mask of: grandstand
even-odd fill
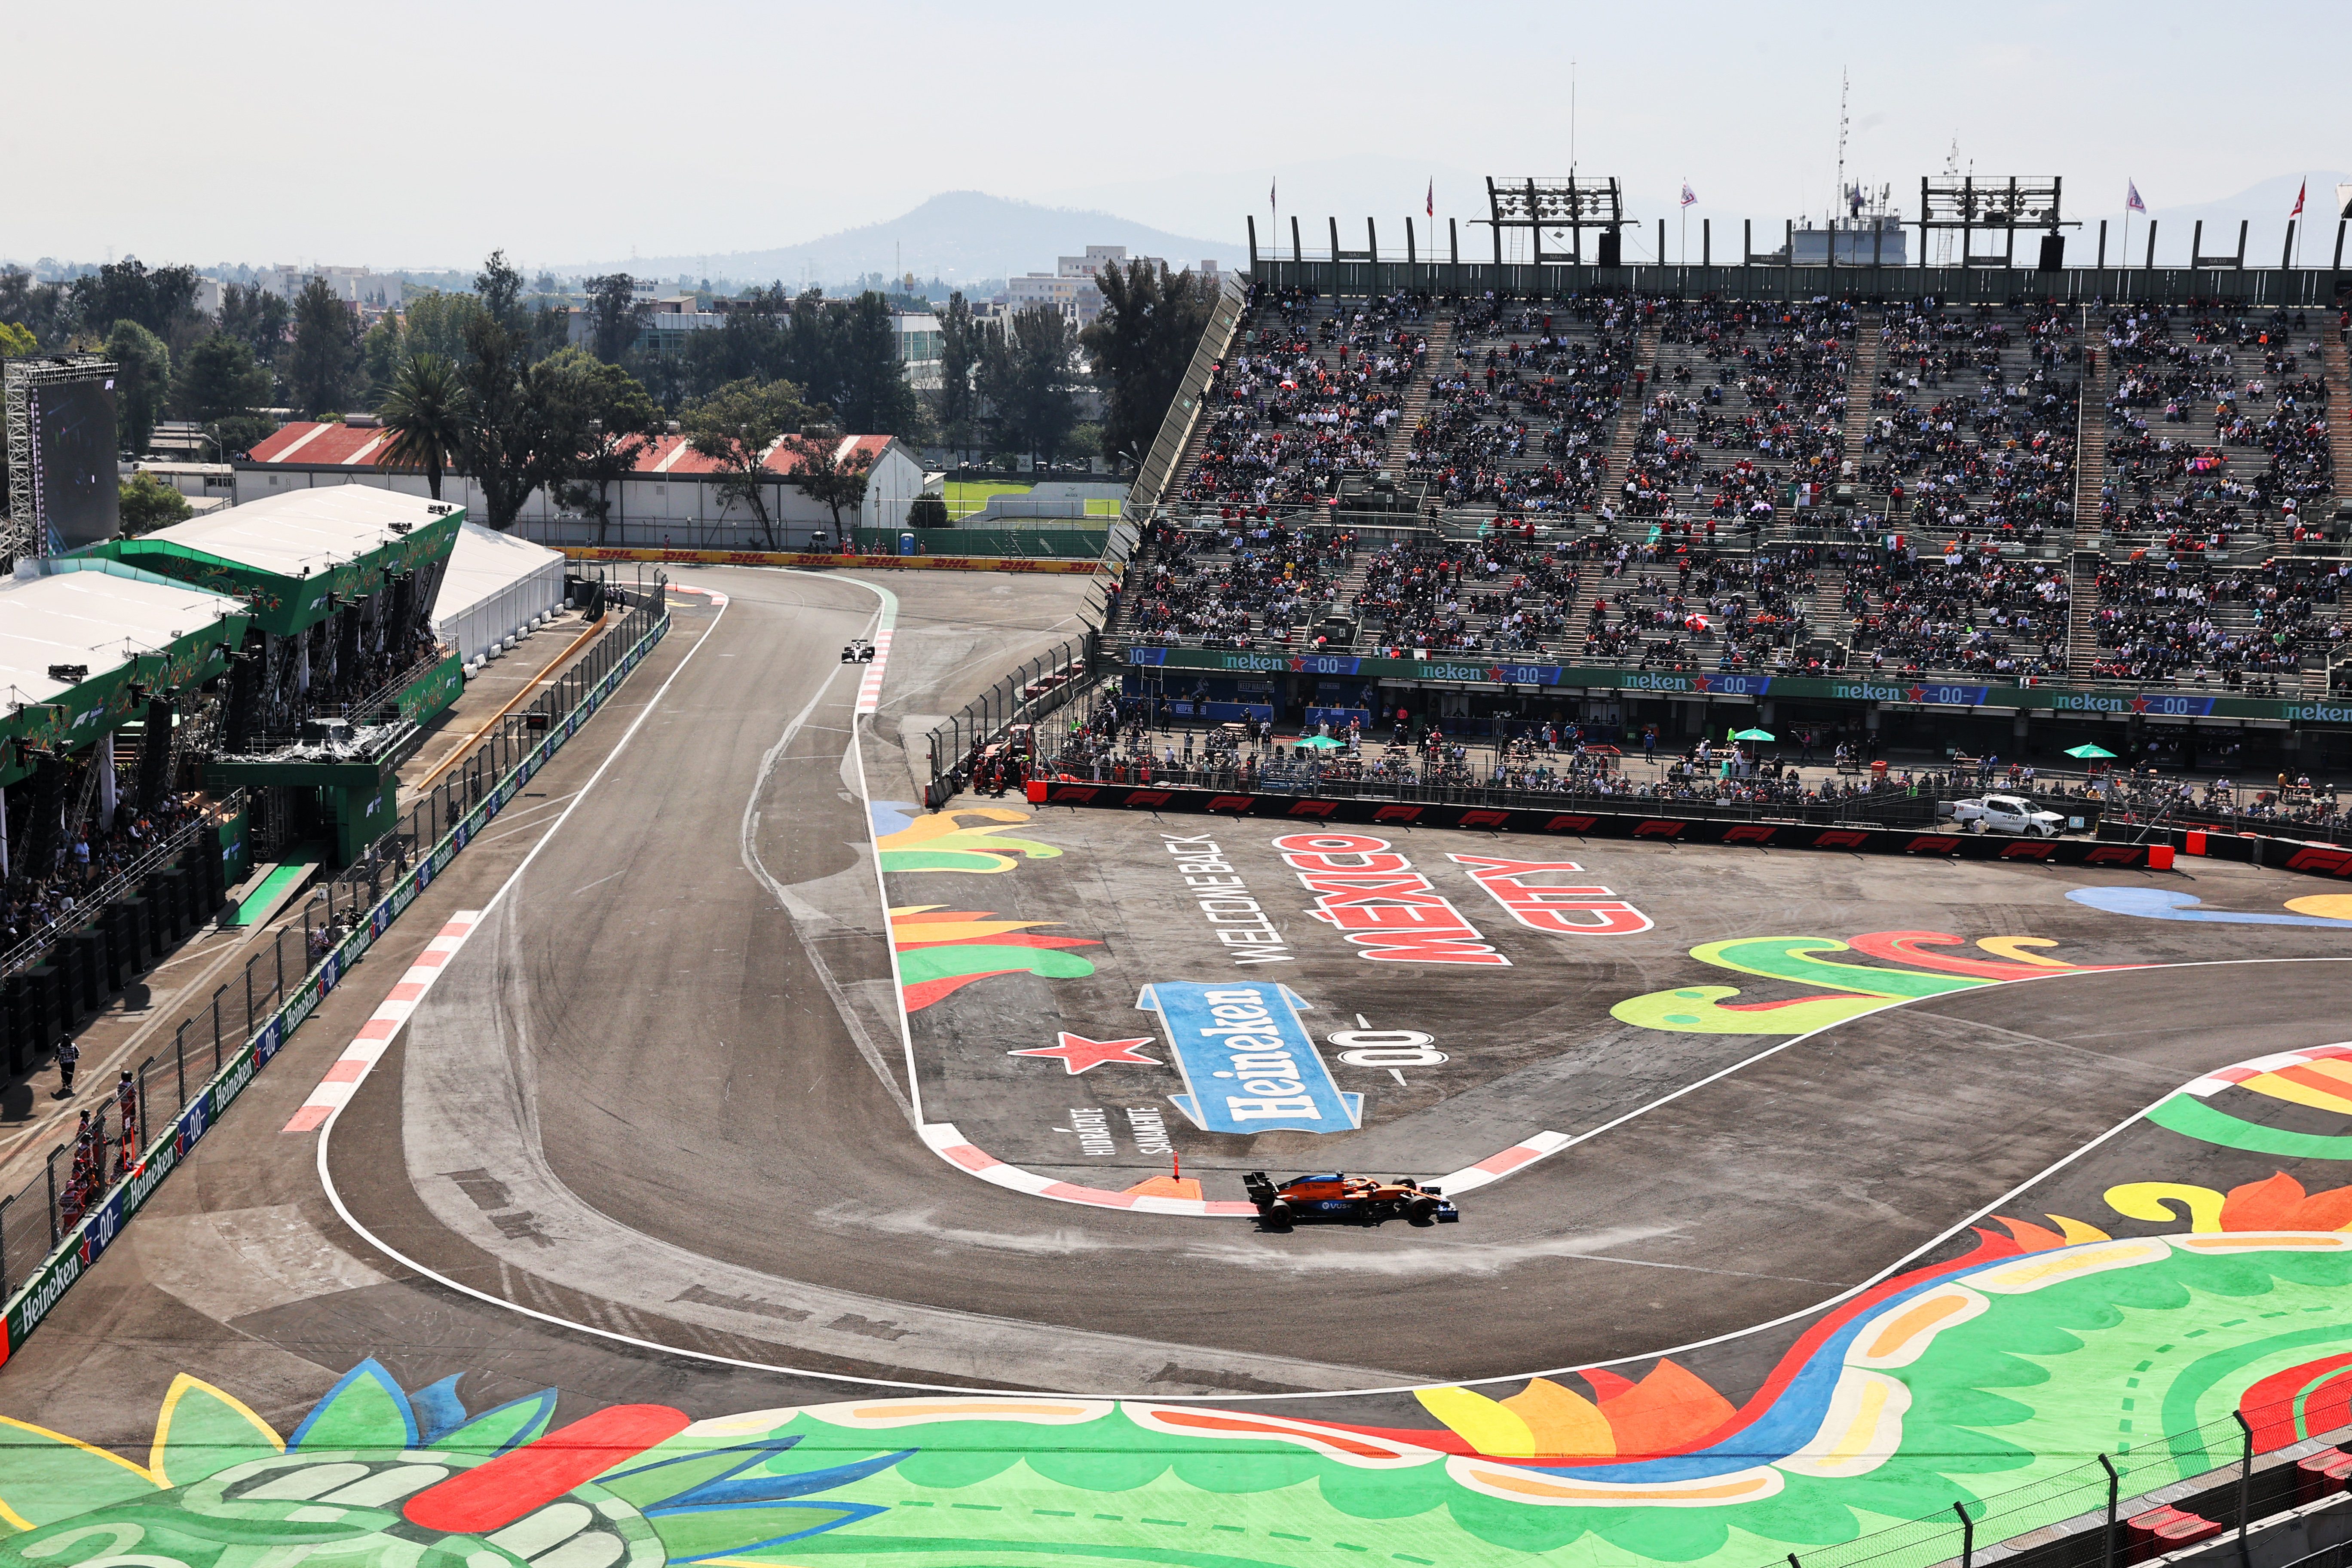
[[[1330,704],[1307,674],[1356,675],[1354,707],[1385,685],[1467,711],[1524,710],[1532,687],[1587,680],[1582,695],[1679,676],[1714,694],[1731,678],[1902,683],[1975,694],[1912,731],[1993,717],[1985,688],[2186,692],[2188,721],[2303,728],[2301,720],[2213,719],[2239,698],[2276,704],[2346,689],[2344,585],[2352,567],[2337,459],[2348,437],[2327,415],[2351,391],[2339,311],[2315,308],[2320,287],[2207,272],[2193,295],[2169,272],[1935,274],[1950,297],[1895,288],[1929,275],[1898,268],[1612,268],[1369,263],[1351,258],[1265,264],[1226,337],[1202,345],[1200,414],[1177,434],[1168,481],[1130,502],[1144,539],[1110,607],[1109,637],[1179,687],[1178,669],[1270,669],[1278,679],[1207,697],[1302,715]],[[1994,724],[2024,745],[2026,696]],[[2090,695],[2071,706],[2089,714],[2137,709]],[[1706,721],[1659,708],[1669,735]],[[1838,703],[1795,710],[1864,721]],[[1268,655],[1327,661],[1284,673]]]

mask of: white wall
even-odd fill
[[[533,491],[519,513],[517,532],[548,544],[594,544],[707,549],[769,549],[748,506],[723,504],[708,475],[642,475],[613,485],[613,520],[600,541],[589,519],[561,514],[542,491]],[[423,498],[430,492],[422,476],[394,474],[370,468],[306,471],[239,464],[235,477],[237,504],[296,489],[356,482]],[[854,517],[845,512],[844,522],[868,528],[903,528],[909,505],[923,491],[923,469],[901,446],[893,442],[874,467],[866,500]],[[835,525],[830,510],[794,488],[780,483],[770,490],[769,503],[785,549],[806,549],[818,531],[832,536]],[[467,506],[471,521],[487,520],[480,489],[461,476],[445,476],[442,500]]]

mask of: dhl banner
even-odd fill
[[[568,559],[583,561],[620,561],[692,564],[1048,574],[1093,575],[1102,569],[1096,560],[941,556],[904,556],[808,552],[685,550],[565,545],[558,547]]]

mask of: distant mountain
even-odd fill
[[[774,248],[726,254],[648,257],[558,267],[558,272],[591,274],[614,270],[670,279],[681,274],[749,281],[780,280],[795,289],[805,276],[823,283],[876,272],[911,271],[922,279],[936,276],[951,282],[1054,271],[1058,256],[1081,254],[1087,245],[1125,245],[1132,255],[1157,255],[1178,266],[1194,266],[1208,258],[1228,269],[1247,265],[1237,246],[1170,233],[1106,213],[1050,207],[965,190],[936,195],[898,218]]]

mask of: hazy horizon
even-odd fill
[[[1433,180],[1439,225],[1483,211],[1481,175],[1561,174],[1570,164],[1623,179],[1632,212],[1676,230],[1682,182],[1697,192],[1696,218],[1779,220],[1824,209],[1836,183],[1840,70],[1851,72],[1845,174],[1903,196],[1958,142],[1961,164],[1987,176],[2063,174],[2071,217],[2119,219],[2127,178],[2159,218],[2352,160],[2326,93],[2282,86],[2281,40],[2332,61],[2346,13],[2305,0],[2240,8],[2225,25],[2176,0],[2135,8],[1993,1],[1957,26],[1917,13],[1822,5],[1769,12],[1701,0],[1662,35],[1654,14],[1622,8],[1583,16],[1514,2],[1432,25],[1420,8],[1306,3],[1255,16],[1245,35],[1204,28],[1189,13],[1138,14],[1041,0],[1020,30],[972,28],[969,11],[927,3],[775,11],[694,0],[649,28],[641,13],[596,3],[552,15],[447,5],[286,15],[236,0],[191,30],[185,12],[136,0],[113,11],[99,79],[41,64],[89,58],[88,24],[66,10],[26,8],[2,26],[43,155],[15,167],[5,251],[17,259],[371,266],[383,270],[468,268],[499,247],[526,269],[783,249],[897,217],[940,193],[971,190],[1218,239],[1241,261],[1244,215],[1281,216],[1419,217]],[[1048,101],[1108,107],[1066,117],[1013,115],[1034,83]],[[2314,217],[2332,217],[2333,187],[2315,181]],[[1298,62],[1297,71],[1235,69],[1235,60]]]

